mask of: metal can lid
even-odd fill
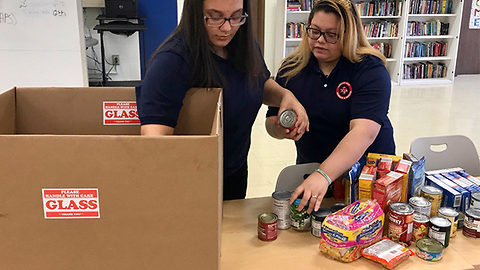
[[[465,214],[471,217],[476,218],[480,218],[480,209],[474,208],[468,208],[470,209],[466,210]]]
[[[430,218],[430,217],[426,215],[421,213],[415,212],[414,214],[413,221],[419,223],[428,223]]]
[[[316,220],[321,220],[326,219],[324,218],[333,212],[328,208],[322,207],[321,207],[316,211],[312,212],[312,218]]]
[[[439,253],[443,251],[444,247],[442,243],[435,239],[431,238],[424,237],[416,241],[416,247],[421,250],[430,253]]]
[[[330,210],[333,212],[336,212],[346,207],[347,205],[343,203],[336,203],[330,206]]]
[[[275,199],[280,200],[288,200],[290,197],[291,196],[291,192],[289,191],[276,191],[272,193],[272,197]]]
[[[438,213],[444,215],[444,216],[453,217],[457,217],[459,215],[458,210],[457,212],[454,208],[448,207],[442,207],[438,209]]]
[[[268,212],[267,212],[260,214],[258,217],[259,220],[265,223],[271,223],[276,222],[278,218],[276,214],[274,213]]]
[[[431,222],[434,226],[441,227],[447,227],[451,226],[451,221],[448,219],[443,217],[437,216],[435,216],[430,218],[430,224]]]
[[[415,213],[414,212],[414,210],[412,206],[406,203],[402,202],[394,202],[390,204],[390,209],[394,212],[396,213],[406,215]]]
[[[296,114],[293,110],[289,109],[287,109],[280,114],[279,118],[279,122],[283,127],[288,128],[294,126],[297,119],[297,115]]]
[[[422,191],[429,194],[436,195],[441,194],[443,193],[441,189],[438,188],[433,186],[428,186],[426,185],[422,187],[421,190]]]
[[[480,201],[480,192],[473,192],[475,193],[471,193],[471,198],[475,200]]]
[[[426,207],[431,206],[431,202],[425,198],[423,197],[412,197],[409,199],[409,203],[412,205],[420,207]]]

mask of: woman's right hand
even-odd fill
[[[283,138],[291,139],[297,141],[302,137],[304,133],[300,133],[299,131],[299,127],[295,127],[295,128],[291,130],[287,128],[282,127],[279,122],[278,120],[278,116],[271,116],[266,118],[266,127],[268,132],[271,136],[276,138],[279,139],[285,139]]]

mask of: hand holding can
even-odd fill
[[[279,122],[281,126],[290,130],[292,130],[295,128],[295,124],[297,120],[297,115],[293,110],[289,109],[287,109],[282,112],[279,117]]]

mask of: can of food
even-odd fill
[[[311,233],[316,237],[321,237],[321,231],[322,223],[327,216],[333,212],[328,208],[322,207],[321,207],[316,211],[312,212],[311,217]]]
[[[444,246],[438,240],[431,238],[422,238],[416,241],[416,255],[422,259],[423,259],[427,261],[438,261],[442,259],[443,258],[443,254]]]
[[[472,208],[480,209],[480,192],[473,192],[475,193],[471,193],[471,197],[470,206]]]
[[[307,213],[308,206],[309,202],[300,210],[297,209],[300,203],[301,199],[302,198],[297,198],[294,202],[290,207],[290,209],[291,227],[295,230],[300,231],[309,231],[311,227],[311,223],[310,214]]]
[[[429,200],[423,197],[412,197],[409,199],[409,203],[414,209],[414,211],[428,216],[430,217],[430,215],[432,204]]]
[[[442,190],[433,186],[423,186],[420,192],[420,196],[425,198],[431,202],[431,208],[430,217],[436,216],[439,209],[442,201],[442,197],[443,193]]]
[[[441,243],[442,243],[445,248],[448,247],[449,243],[450,234],[451,226],[451,222],[447,218],[436,216],[432,217],[431,216],[429,223],[428,236],[437,240]]]
[[[280,114],[279,118],[279,122],[282,127],[292,130],[295,128],[295,124],[297,119],[297,115],[293,110],[289,109],[287,109]]]
[[[334,213],[346,207],[347,205],[343,203],[336,203],[330,206],[330,211],[331,209],[332,213]]]
[[[392,241],[405,243],[410,246],[413,230],[413,223],[414,211],[413,207],[406,203],[402,202],[394,202],[389,205],[390,210],[389,213],[388,236]]]
[[[413,221],[413,226],[412,241],[416,241],[426,236],[428,231],[429,221],[430,217],[424,214],[419,213],[415,212],[414,214]]]
[[[438,211],[438,216],[444,217],[448,219],[449,219],[452,224],[450,235],[450,237],[455,237],[456,235],[457,228],[458,224],[459,212],[457,212],[454,208],[448,207],[441,207]]]
[[[480,238],[480,209],[475,208],[471,208],[467,210],[466,210],[465,214],[464,223],[463,234],[468,237],[476,238]]]
[[[267,241],[272,241],[276,239],[277,237],[277,217],[275,213],[265,212],[267,213],[263,213],[258,216],[258,237],[260,240]]]
[[[282,230],[291,228],[289,197],[290,198],[291,195],[291,191],[276,191],[272,193],[273,201],[273,212],[277,215],[278,219],[277,227]]]

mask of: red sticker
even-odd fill
[[[339,84],[336,89],[336,93],[339,98],[344,100],[349,98],[351,96],[352,92],[352,87],[350,83],[345,81]]]
[[[116,102],[111,101],[107,102],[103,102],[103,125],[139,125],[140,121],[138,117],[137,107],[136,102],[122,101]]]
[[[77,189],[42,189],[44,215],[45,219],[60,219],[64,218],[68,219],[83,218],[100,218],[98,189],[83,189],[79,188]]]

